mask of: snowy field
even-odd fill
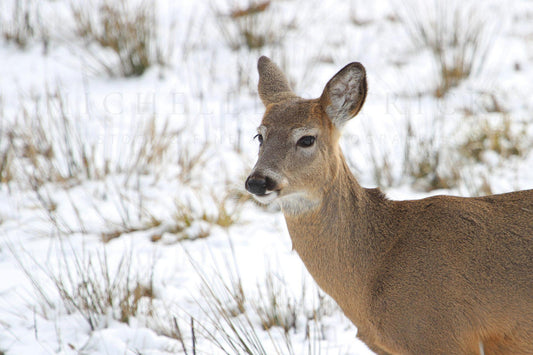
[[[257,95],[256,63],[261,54],[271,57],[287,74],[296,93],[307,98],[319,97],[327,80],[348,62],[359,61],[366,66],[370,92],[361,114],[347,125],[341,144],[351,168],[363,187],[381,187],[391,199],[408,199],[440,194],[471,196],[533,188],[533,2],[525,0],[495,1],[381,0],[377,1],[303,0],[179,0],[1,0],[0,9],[0,281],[0,354],[18,355],[33,354],[372,354],[356,337],[357,330],[330,299],[319,290],[292,248],[283,217],[276,206],[259,206],[244,192],[244,181],[256,158],[258,142],[252,139],[264,109]]]

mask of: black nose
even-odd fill
[[[245,185],[246,189],[251,193],[258,195],[264,195],[268,191],[272,191],[276,189],[276,183],[273,179],[257,174],[251,174],[247,179]]]
[[[258,195],[263,195],[266,193],[267,185],[267,180],[265,177],[259,176],[249,176],[246,181],[245,186],[247,190],[251,193]]]

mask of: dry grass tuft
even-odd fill
[[[18,48],[25,49],[32,40],[37,36],[38,28],[37,20],[38,16],[38,12],[34,0],[14,0],[9,4],[12,8],[12,12],[6,16],[4,14],[0,14],[0,23],[4,40],[9,43],[14,43]]]
[[[247,0],[247,4],[239,5],[232,0],[228,0],[225,7],[231,9],[228,11],[213,7],[213,10],[216,15],[218,28],[227,44],[231,49],[236,50],[243,48],[250,50],[260,49],[266,46],[273,45],[277,45],[281,43],[287,31],[294,26],[295,20],[283,21],[277,12],[271,8],[274,8],[271,0]]]
[[[300,311],[296,300],[288,295],[287,290],[287,285],[270,271],[266,276],[264,281],[264,285],[258,284],[259,293],[261,296],[254,304],[255,312],[258,314],[261,321],[261,325],[264,330],[268,330],[274,327],[280,327],[286,335],[291,330],[296,329],[297,313]]]
[[[168,233],[172,235],[171,240],[166,242],[177,242],[187,240],[196,240],[209,237],[214,226],[222,227],[226,229],[232,226],[239,221],[240,214],[246,201],[235,199],[231,193],[226,194],[221,197],[212,192],[210,198],[206,201],[196,201],[192,203],[186,199],[182,200],[176,200],[172,223],[163,230],[153,234],[150,239],[155,242],[163,239],[163,233]],[[199,197],[203,192],[198,192]]]
[[[133,267],[134,263],[132,253],[125,253],[116,264],[108,255],[104,246],[100,252],[89,252],[85,250],[81,253],[74,252],[71,245],[61,242],[59,256],[56,260],[57,265],[42,265],[25,251],[25,256],[12,245],[8,245],[20,267],[28,278],[41,302],[46,302],[48,308],[54,309],[54,296],[48,290],[45,282],[51,282],[57,293],[67,313],[80,313],[93,331],[105,327],[109,317],[121,322],[128,323],[132,317],[136,317],[139,313],[141,303],[146,300],[151,301],[154,297],[152,285],[153,265],[151,266],[149,275],[140,275],[138,269]],[[40,279],[35,269],[43,273],[48,280]]]
[[[78,182],[82,179],[90,179],[102,176],[103,172],[99,167],[95,165],[91,155],[94,151],[86,142],[84,132],[71,115],[67,106],[67,102],[59,89],[48,90],[43,97],[33,97],[29,104],[22,105],[18,120],[19,124],[15,126],[13,139],[16,158],[23,166],[21,171],[31,171],[30,176],[34,184],[41,185],[47,182]]]
[[[368,155],[371,163],[372,174],[378,186],[385,188],[407,182],[420,190],[429,191],[440,189],[457,188],[461,178],[460,171],[465,164],[455,152],[456,148],[449,145],[450,140],[444,136],[446,127],[443,118],[436,116],[425,131],[410,118],[406,119],[404,136],[399,144],[399,152],[404,154],[398,154],[398,146],[392,147],[384,143],[379,148],[375,146],[374,141],[370,140],[371,148]]]
[[[276,353],[281,354],[295,354],[294,347],[295,338],[298,324],[305,324],[305,339],[307,346],[305,353],[310,354],[320,353],[320,340],[324,338],[322,321],[324,317],[331,315],[335,306],[332,301],[319,294],[318,298],[310,307],[307,303],[306,284],[302,283],[302,292],[299,298],[291,296],[288,291],[288,285],[281,275],[268,270],[265,275],[257,284],[257,294],[247,291],[240,276],[237,265],[226,264],[224,268],[218,267],[208,274],[205,267],[202,267],[189,257],[192,264],[201,279],[201,290],[202,298],[198,300],[204,322],[198,325],[199,332],[216,348],[227,354],[248,354],[252,355]],[[260,331],[266,331],[269,341],[265,341]]]
[[[6,184],[10,182],[14,179],[15,174],[13,161],[15,157],[14,156],[13,141],[14,137],[13,132],[9,131],[6,132],[4,128],[0,122],[0,184]]]
[[[403,167],[403,175],[411,177],[419,187],[426,191],[441,189],[449,189],[457,187],[460,180],[460,167],[463,165],[450,150],[450,147],[444,144],[443,133],[443,126],[441,120],[437,119],[428,137],[417,134],[414,128],[414,124],[409,120],[406,126],[406,138],[404,150]]]
[[[415,45],[429,49],[432,55],[437,72],[438,82],[434,93],[436,97],[441,98],[451,89],[457,86],[464,80],[483,67],[490,45],[487,22],[482,16],[477,4],[473,2],[465,4],[457,1],[447,2],[435,0],[427,2],[411,1],[405,4],[405,11],[398,15]]]
[[[110,76],[122,76],[129,77],[142,75],[148,68],[154,65],[166,65],[170,59],[173,47],[170,43],[163,45],[158,32],[159,23],[155,14],[156,3],[152,0],[120,0],[112,2],[96,1],[92,0],[87,2],[71,3],[71,11],[76,23],[76,32],[86,43],[85,53],[98,67],[103,68]],[[114,58],[113,62],[108,61],[100,49],[92,47],[96,45],[112,54]]]
[[[19,182],[25,182],[29,187],[41,186],[47,183],[57,183],[64,186],[73,186],[87,180],[101,180],[110,175],[122,174],[124,186],[128,184],[137,176],[151,174],[157,182],[163,169],[171,157],[170,151],[174,148],[174,143],[182,139],[186,132],[180,131],[174,132],[169,129],[168,120],[158,125],[159,120],[154,116],[149,118],[134,132],[122,133],[127,140],[121,141],[113,140],[108,144],[106,136],[91,131],[90,120],[81,118],[77,113],[72,112],[67,96],[59,88],[47,90],[42,97],[22,98],[19,111],[14,118],[14,123],[0,127],[0,180],[5,182],[13,179],[15,175]],[[190,157],[179,154],[180,163],[184,164],[184,173],[192,168],[197,162],[192,163],[190,159],[199,159],[200,155]]]
[[[476,116],[476,128],[472,129],[465,141],[460,145],[459,149],[462,155],[477,162],[483,162],[483,155],[487,152],[492,152],[504,159],[508,159],[513,156],[519,157],[525,156],[531,145],[527,132],[527,124],[520,124],[513,121],[509,115],[498,115],[498,120],[480,119]]]

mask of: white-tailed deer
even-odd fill
[[[389,201],[379,190],[362,188],[349,170],[338,144],[341,130],[345,123],[359,112],[365,100],[367,89],[365,69],[360,63],[351,63],[338,72],[327,84],[320,98],[308,100],[300,98],[292,92],[284,75],[277,66],[265,56],[258,61],[260,98],[267,108],[257,134],[260,145],[258,160],[245,186],[261,203],[279,202],[285,217],[293,246],[320,287],[336,301],[350,320],[358,327],[358,336],[377,354],[402,354],[423,355],[446,354],[533,354],[533,190],[475,198],[440,196],[410,201]]]

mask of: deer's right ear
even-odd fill
[[[360,63],[354,62],[349,64],[339,71],[327,84],[320,98],[320,102],[323,108],[334,124],[337,128],[341,129],[347,121],[354,117],[359,112],[363,105],[367,94],[367,89],[366,72],[364,66]]]
[[[265,106],[274,103],[280,102],[296,96],[292,91],[284,74],[279,67],[266,56],[261,56],[258,61],[258,67],[259,77],[258,92],[261,99]]]

